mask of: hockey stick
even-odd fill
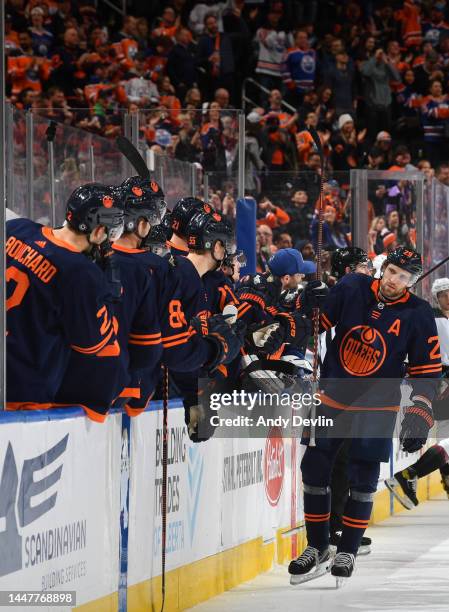
[[[140,177],[145,178],[150,178],[150,172],[144,160],[139,152],[129,139],[121,135],[116,138],[116,143],[118,148],[128,161]]]
[[[164,610],[166,589],[165,577],[166,559],[166,539],[167,517],[167,475],[168,439],[168,395],[169,391],[168,387],[169,383],[168,370],[167,366],[163,365],[163,426],[162,430],[163,438],[162,466],[163,470],[162,477],[162,542],[161,546],[162,568],[162,597],[161,612]]]
[[[431,274],[441,266],[447,262],[449,261],[449,256],[445,258],[426,272],[418,279],[416,284],[420,282],[429,275]]]
[[[308,130],[313,140],[320,158],[321,173],[320,178],[320,194],[319,199],[318,222],[317,250],[316,257],[317,261],[316,280],[321,280],[321,263],[322,251],[323,229],[323,195],[324,173],[324,156],[320,138],[317,132],[314,128],[310,127]],[[317,384],[318,380],[319,338],[320,313],[319,308],[315,308],[313,318],[313,344],[314,352],[313,365],[312,384]],[[315,427],[311,425],[309,445],[316,446],[315,437]],[[315,408],[313,405],[311,417],[315,418]]]

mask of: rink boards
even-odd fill
[[[113,413],[103,425],[87,420],[79,409],[22,414],[0,413],[0,590],[77,591],[77,609],[97,611],[158,609],[161,601],[161,576],[162,411],[156,406],[131,422],[119,413]],[[197,445],[190,443],[184,423],[184,412],[179,403],[172,402],[169,412],[166,562],[166,610],[185,609],[268,570],[274,562],[282,563],[301,550],[304,543],[302,496],[299,467],[303,449],[295,440],[283,439],[276,430],[260,440],[216,439]],[[376,498],[374,520],[382,520],[394,511],[389,494],[381,483]],[[395,450],[391,464],[382,464],[381,481],[413,458]],[[438,478],[423,480],[420,493],[424,498],[438,490]]]

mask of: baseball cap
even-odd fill
[[[300,273],[307,275],[315,274],[317,269],[317,266],[315,262],[309,260],[305,260],[303,266],[304,264],[303,271]]]
[[[282,276],[287,274],[292,275],[298,273],[305,274],[304,269],[306,269],[302,255],[295,248],[288,248],[284,249],[281,249],[272,256],[268,262],[268,266],[271,272],[276,276]]]

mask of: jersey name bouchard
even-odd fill
[[[11,236],[6,243],[6,253],[13,259],[17,261],[26,267],[36,275],[42,282],[47,283],[53,278],[58,271],[56,267],[41,254],[30,246],[13,236]]]

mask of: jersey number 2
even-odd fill
[[[19,305],[22,301],[30,285],[30,281],[26,273],[13,266],[9,266],[6,270],[6,282],[15,281],[16,285],[10,297],[6,301],[6,310],[8,310]]]

